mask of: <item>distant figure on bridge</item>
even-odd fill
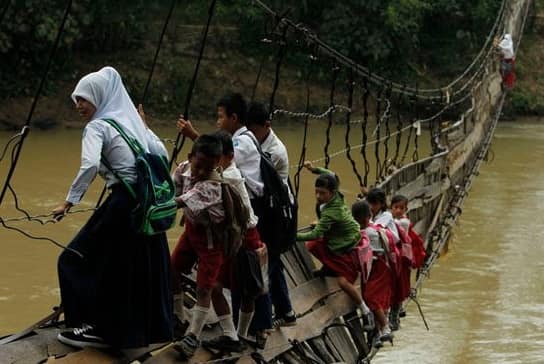
[[[511,34],[506,33],[503,37],[497,44],[497,48],[501,56],[501,65],[500,70],[502,77],[503,81],[503,85],[505,89],[512,89],[514,86],[516,77],[515,76],[515,56],[513,42]]]

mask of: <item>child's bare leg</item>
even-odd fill
[[[349,295],[351,299],[355,302],[357,306],[361,308],[363,314],[367,314],[370,311],[364,302],[360,293],[357,289],[354,284],[350,283],[345,277],[339,276],[341,277],[337,277],[337,281],[341,289]]]
[[[385,313],[383,309],[379,309],[374,311],[374,313],[377,325],[377,328],[380,335],[384,330],[384,328],[388,325],[388,321]]]

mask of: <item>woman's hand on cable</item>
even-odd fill
[[[70,202],[66,201],[51,211],[54,218],[56,221],[60,221],[66,214],[73,205]]]
[[[304,161],[303,166],[304,167],[310,171],[313,172],[313,166],[312,162],[307,160],[308,161]]]
[[[180,115],[176,125],[179,132],[183,135],[191,139],[191,140],[195,140],[199,135],[198,131],[193,127],[191,122],[188,120],[184,120],[184,115]]]

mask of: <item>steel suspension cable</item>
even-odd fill
[[[185,119],[189,119],[189,109],[197,77],[202,59],[208,36],[210,26],[214,13],[217,1],[218,0],[212,0],[209,7],[208,12],[208,16],[205,28],[204,29],[201,40],[198,58],[195,67],[191,80],[188,87],[184,108],[184,112],[183,115]],[[182,137],[181,132],[178,132],[175,143],[169,163],[169,167],[171,168],[183,146],[185,142],[185,136]]]
[[[286,37],[287,31],[287,27],[284,27],[282,31],[282,36],[280,42],[280,44],[276,58],[275,77],[273,87],[270,98],[269,105],[269,110],[274,110],[275,104],[275,98],[277,91],[279,87],[280,77],[281,68],[283,60],[285,56],[287,48],[287,41]]]
[[[360,151],[362,155],[364,163],[364,171],[363,183],[365,187],[368,187],[368,177],[370,169],[370,165],[367,157],[366,146],[368,138],[367,132],[368,118],[369,115],[368,110],[368,100],[370,93],[368,86],[368,81],[365,77],[363,87],[364,87],[363,98],[363,121],[361,125],[362,133],[362,145]]]
[[[346,127],[345,138],[346,156],[350,162],[354,173],[359,183],[359,187],[363,187],[363,181],[361,176],[358,170],[355,162],[351,155],[350,137],[351,127],[351,111],[353,104],[354,84],[355,84],[353,72],[354,71],[350,70],[347,83],[348,95],[348,107],[350,110],[346,115]]]
[[[325,168],[328,168],[330,160],[329,152],[329,148],[331,140],[330,137],[330,133],[332,128],[333,118],[333,113],[331,112],[328,116],[328,123],[326,131],[326,142],[324,148],[325,164]],[[334,100],[337,78],[340,71],[340,67],[334,65],[333,68],[330,93],[330,107],[334,108]]]
[[[72,0],[68,0],[61,23],[57,31],[56,38],[50,52],[48,60],[43,72],[39,86],[36,92],[29,112],[25,124],[26,128],[23,128],[21,139],[16,145],[14,149],[15,154],[10,167],[0,195],[0,207],[2,203],[7,189],[16,168],[22,147],[29,131],[29,127],[38,101],[41,94],[55,54],[59,46],[61,37],[72,6]]]

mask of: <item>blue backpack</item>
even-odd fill
[[[101,161],[126,187],[131,195],[138,202],[131,214],[132,223],[137,232],[147,235],[152,235],[164,232],[172,227],[175,222],[177,211],[177,205],[175,201],[175,186],[170,174],[166,157],[145,152],[140,143],[135,139],[129,136],[117,122],[111,119],[102,119],[107,123],[119,132],[119,133],[127,143],[134,154],[136,161],[137,181],[134,187],[117,174],[103,155]]]

